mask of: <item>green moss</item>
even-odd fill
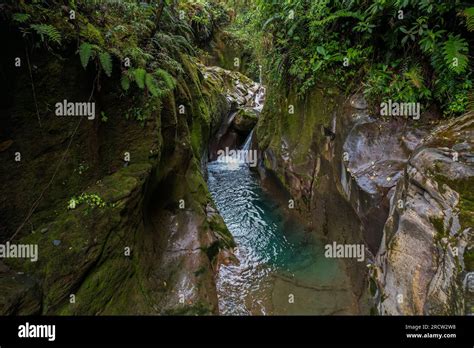
[[[97,266],[92,273],[87,276],[79,289],[75,291],[76,303],[72,304],[68,302],[59,312],[60,315],[70,315],[78,313],[88,313],[93,314],[102,313],[106,308],[105,304],[110,307],[111,303],[115,310],[122,308],[117,306],[116,302],[120,302],[119,298],[122,296],[123,292],[129,290],[129,287],[123,287],[127,282],[130,272],[131,263],[123,254],[107,258],[104,263]]]
[[[447,178],[442,175],[436,175],[435,177],[438,183],[438,187],[442,187],[443,184],[445,184],[460,194],[460,198],[458,206],[460,223],[463,228],[474,227],[474,192],[472,189],[474,186],[474,177],[470,177],[462,179],[453,179]]]
[[[369,279],[369,291],[372,297],[374,297],[376,295],[377,287],[376,283],[372,277],[370,278]]]
[[[202,127],[200,123],[196,122],[195,122],[192,127],[191,136],[191,144],[194,154],[199,157],[203,150],[203,148]]]
[[[281,142],[283,138],[286,142],[291,154],[292,162],[297,165],[306,163],[308,159],[308,153],[310,153],[324,141],[324,137],[321,131],[322,126],[328,126],[332,118],[332,113],[335,106],[335,102],[324,94],[324,88],[315,88],[303,99],[299,98],[294,90],[290,93],[286,99],[281,97],[282,91],[275,90],[269,91],[268,102],[266,109],[258,123],[257,133],[260,148],[270,147],[277,156],[281,153]],[[290,113],[290,106],[294,107],[294,114]],[[280,94],[280,98],[275,96]]]
[[[103,45],[104,44],[104,40],[101,31],[91,23],[87,23],[81,30],[80,35],[85,38],[85,40],[99,45]]]
[[[463,256],[465,267],[466,272],[473,272],[474,270],[474,248],[465,251]]]
[[[443,218],[433,217],[432,218],[431,216],[430,221],[434,227],[437,233],[434,238],[438,241],[442,238],[448,236],[448,232],[446,230],[444,226],[444,222]]]
[[[225,224],[221,216],[216,214],[212,216],[209,220],[209,224],[212,231],[217,235],[220,240],[220,248],[234,248],[236,245],[235,241],[232,235]]]

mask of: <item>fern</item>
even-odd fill
[[[171,90],[175,88],[176,84],[176,82],[174,78],[166,71],[162,69],[157,69],[156,71],[155,69],[154,75],[162,81],[167,89]]]
[[[474,7],[469,7],[471,8],[466,8],[462,13],[463,16],[466,17],[466,26],[469,31],[474,31]]]
[[[278,14],[276,15],[275,15],[271,17],[267,20],[265,22],[263,25],[261,30],[264,31],[265,31],[270,24],[277,19],[279,19],[280,15]]]
[[[85,42],[81,44],[79,48],[79,54],[82,66],[84,67],[84,70],[86,68],[90,59],[92,55],[92,45],[86,42]]]
[[[152,40],[157,46],[171,53],[175,53],[178,57],[183,51],[191,55],[195,55],[195,50],[189,42],[185,37],[179,35],[167,34],[162,32],[158,32]]]
[[[51,25],[45,24],[31,24],[30,27],[40,36],[42,41],[45,41],[45,37],[50,41],[55,42],[53,43],[60,44],[61,42],[61,36],[57,29]]]
[[[141,68],[136,68],[138,69],[134,69],[133,72],[134,79],[136,83],[140,89],[144,89],[145,85],[145,80],[146,72],[145,70]]]
[[[176,82],[174,78],[169,73],[162,69],[157,69],[152,73],[148,73],[145,69],[141,68],[130,70],[130,74],[126,73],[122,75],[121,82],[122,89],[126,91],[130,88],[130,75],[139,88],[148,90],[153,96],[158,97],[162,97],[168,94],[171,90],[175,88]]]
[[[112,66],[113,66],[111,57],[109,53],[107,52],[100,52],[99,55],[99,59],[102,67],[106,75],[110,77],[112,73]]]
[[[146,73],[145,78],[145,84],[148,91],[154,96],[160,96],[161,92],[159,88],[158,83],[152,74]]]
[[[158,53],[157,52],[156,59],[158,61],[159,61],[161,66],[168,71],[173,72],[175,76],[176,75],[183,74],[184,70],[181,64],[173,58],[162,52]]]
[[[27,21],[30,17],[30,15],[26,13],[14,13],[12,17],[13,20],[19,23],[23,23]]]
[[[123,90],[127,91],[129,89],[130,85],[130,80],[127,75],[123,74],[121,78],[121,86]]]
[[[468,49],[468,45],[466,41],[458,35],[456,36],[450,35],[448,40],[444,43],[443,50],[444,58],[445,62],[449,68],[453,71],[458,74],[464,72],[468,66],[468,55],[467,57]]]

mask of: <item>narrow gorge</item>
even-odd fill
[[[277,53],[272,49],[295,39],[299,26],[280,36],[277,23],[290,22],[287,15],[257,18],[251,9],[262,14],[275,9],[259,1],[257,6],[188,1],[66,5],[53,1],[44,3],[0,5],[5,11],[0,27],[6,53],[1,56],[2,95],[0,129],[1,192],[0,203],[0,244],[38,245],[39,257],[36,262],[20,258],[0,258],[0,315],[474,315],[474,181],[474,112],[469,109],[454,117],[442,117],[437,107],[423,108],[418,118],[384,116],[373,105],[365,83],[348,73],[350,83],[337,83],[328,77],[339,75],[335,69],[304,85],[290,78],[284,64],[299,60],[294,52]],[[61,101],[94,102],[95,118],[57,116],[54,106]],[[254,16],[258,22],[260,44],[248,44]],[[330,55],[319,45],[312,60],[328,63]],[[64,20],[73,9],[78,17]],[[326,26],[322,18],[311,25]]]

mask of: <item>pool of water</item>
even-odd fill
[[[241,264],[235,265],[222,265],[217,276],[217,285],[220,313],[226,315],[331,314],[346,314],[354,312],[354,299],[351,293],[347,273],[341,260],[324,258],[324,249],[325,241],[315,233],[306,232],[302,223],[282,210],[261,187],[258,177],[243,163],[210,162],[208,166],[208,186],[218,209],[237,243],[235,254]]]

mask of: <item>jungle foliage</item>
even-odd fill
[[[418,101],[426,106],[434,104],[439,105],[446,116],[460,115],[467,110],[473,85],[473,61],[471,57],[474,45],[474,7],[465,0],[320,0],[258,0],[239,20],[235,27],[238,34],[249,39],[249,43],[254,45],[267,69],[267,78],[283,87],[296,86],[301,96],[319,81],[331,81],[348,90],[354,90],[362,83],[363,91],[373,105],[384,98],[407,102]],[[257,32],[261,40],[254,40]]]
[[[211,39],[215,30],[228,21],[227,11],[219,4],[195,0],[151,0],[145,1],[123,0],[72,0],[68,1],[56,0],[34,0],[30,1],[11,1],[1,5],[2,19],[22,33],[29,52],[33,54],[41,50],[46,50],[59,59],[68,58],[73,51],[84,70],[94,71],[96,88],[100,89],[102,79],[108,77],[118,81],[123,95],[141,96],[154,100],[153,104],[159,107],[161,99],[170,94],[177,85],[179,77],[187,74],[183,64],[199,54],[200,45]],[[137,116],[140,122],[144,121],[142,116]]]

